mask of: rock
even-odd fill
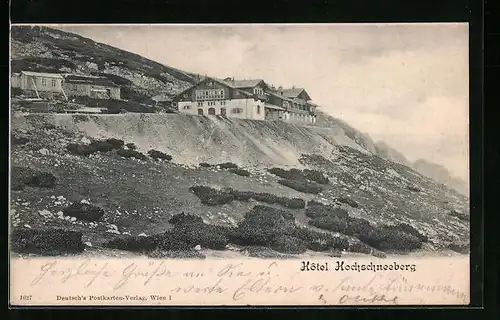
[[[197,251],[200,251],[201,249],[201,245],[196,245],[194,249]]]
[[[70,220],[72,222],[76,221],[76,218],[75,217],[71,217]]]
[[[90,139],[86,138],[88,137],[84,137],[80,140],[81,142],[81,143],[85,144],[89,144],[91,143]]]
[[[137,236],[142,237],[146,237],[148,236],[144,233],[141,233]]]
[[[90,204],[90,202],[84,199],[79,202],[85,204]]]
[[[92,246],[91,242],[84,242],[85,245],[89,247],[93,247]]]
[[[27,224],[25,224],[24,227],[26,228],[31,229],[31,226]]]
[[[59,211],[55,214],[58,216],[62,217],[63,216],[63,212],[61,211]]]
[[[110,229],[105,232],[117,234],[120,235],[121,233],[117,230],[114,229]]]
[[[40,215],[45,216],[52,215],[52,213],[50,211],[46,210],[40,210],[39,213]]]
[[[50,153],[50,151],[48,149],[44,148],[40,149],[39,148],[38,152],[43,155],[49,155]]]
[[[65,216],[64,219],[68,221],[69,221],[71,217],[69,216]]]

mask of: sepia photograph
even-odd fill
[[[468,295],[470,239],[469,184],[469,44],[468,23],[354,23],[350,24],[209,24],[109,25],[12,25],[10,31],[10,187],[9,197],[11,285],[16,301],[29,303],[37,291],[39,303],[104,303],[117,302],[174,303],[182,293],[182,304],[232,304],[222,297],[227,293],[234,304],[299,303],[305,287],[317,293],[303,304],[364,304],[431,303],[465,303]],[[160,267],[164,275],[190,266],[219,279],[210,285],[190,274],[190,289],[180,287],[181,280],[165,294],[149,291],[134,298],[132,293],[115,293],[142,276],[150,280]],[[355,270],[354,275],[373,285],[392,271],[402,275],[399,290],[407,292],[405,297],[373,289],[365,296],[341,285],[347,280],[339,276],[339,295],[329,301],[326,285],[307,282],[336,277],[344,270]],[[265,261],[266,272],[279,265],[290,272],[295,287],[273,282],[286,274],[246,280],[230,280],[237,275],[247,279]],[[407,290],[401,287],[411,283],[409,274],[418,273],[421,261],[420,279],[449,279],[433,288],[419,282]],[[112,261],[118,264],[116,281],[105,275]],[[88,290],[95,280],[100,293],[76,289],[77,282]],[[436,290],[443,293],[431,301],[425,296]],[[248,261],[250,268],[240,269],[239,261]],[[307,272],[315,272],[305,280],[296,279]],[[32,278],[19,271],[30,267]],[[204,292],[204,303],[195,299]]]

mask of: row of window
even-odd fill
[[[47,79],[43,78],[42,77],[41,82],[42,86],[47,86]],[[55,79],[51,79],[51,85],[52,87],[56,87],[57,81]]]
[[[235,114],[239,114],[243,113],[243,109],[241,108],[232,108],[231,111],[231,113]],[[186,105],[182,108],[185,110],[190,110],[191,108],[191,106],[190,105]],[[209,114],[215,114],[215,110],[214,108],[210,108],[209,110]],[[225,116],[226,110],[225,108],[221,108],[221,114]],[[198,113],[200,113],[200,110],[203,111],[203,109],[198,109]]]
[[[207,101],[207,105],[210,106],[214,106],[218,103],[217,102],[221,105],[225,105],[226,103],[226,101],[222,100],[218,101]],[[203,106],[204,104],[204,102],[202,101],[198,101],[197,104],[199,106]]]

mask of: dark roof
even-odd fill
[[[306,89],[302,88],[290,88],[288,89],[283,89],[283,95],[290,98],[296,98]],[[306,94],[309,98],[309,96],[306,91]]]
[[[69,75],[65,77],[65,81],[66,83],[79,84],[87,84],[103,86],[112,87],[119,87],[109,79],[105,77],[93,77],[74,75]]]
[[[224,79],[226,80],[222,80],[230,85],[235,88],[247,88],[254,87],[261,83],[261,82],[265,82],[261,79],[239,80],[228,80]]]

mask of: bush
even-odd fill
[[[422,248],[422,242],[416,237],[410,234],[399,231],[392,228],[388,228],[384,226],[385,227],[375,229],[371,232],[367,234],[359,234],[358,237],[359,239],[372,247],[384,251],[409,251]]]
[[[147,159],[146,155],[134,150],[131,150],[119,149],[117,152],[118,155],[125,158],[135,158],[141,160],[147,160]]]
[[[237,231],[237,235],[240,240],[238,244],[249,245],[269,245],[274,238],[279,235],[289,234],[295,226],[295,221],[290,219],[290,216],[288,212],[270,207],[260,205],[252,207],[252,210],[246,213],[244,219],[238,224]]]
[[[305,207],[305,201],[299,198],[293,198],[279,197],[275,195],[267,193],[257,193],[249,191],[238,191],[230,189],[227,189],[234,197],[237,200],[243,201],[247,201],[252,198],[257,201],[262,202],[269,204],[278,204],[284,207],[292,209],[300,209]]]
[[[304,169],[302,173],[305,178],[311,181],[317,182],[317,183],[321,184],[325,184],[325,185],[329,183],[329,179],[321,172],[317,170],[305,169]]]
[[[219,190],[204,186],[193,186],[188,189],[195,194],[199,198],[203,204],[211,206],[222,205],[230,203],[234,200],[234,196],[227,192]]]
[[[87,156],[91,154],[95,153],[95,149],[92,147],[88,145],[72,143],[71,143],[67,145],[66,149],[72,154],[76,155]]]
[[[88,221],[98,221],[102,218],[104,214],[104,210],[96,206],[86,203],[78,202],[74,202],[62,211],[65,216],[75,217],[79,220]]]
[[[206,258],[203,254],[199,252],[194,250],[172,251],[152,250],[154,251],[151,251],[147,252],[148,257],[152,258],[161,259],[204,259]]]
[[[374,230],[374,227],[367,220],[358,218],[354,218],[350,217],[348,220],[348,228],[345,230],[345,234],[353,236],[358,238],[363,235],[367,235],[371,234]]]
[[[127,143],[126,146],[129,150],[136,150],[137,148],[137,146],[133,143]]]
[[[23,145],[29,142],[30,141],[29,138],[24,137],[20,136],[19,136],[12,134],[11,137],[11,145]]]
[[[158,237],[152,236],[143,237],[139,236],[128,236],[124,237],[118,237],[107,242],[102,245],[108,248],[128,251],[133,252],[145,252],[153,250],[157,248],[159,241]]]
[[[286,235],[280,235],[273,239],[270,246],[275,251],[283,253],[295,254],[299,254],[303,253],[307,250],[307,246],[305,242],[301,239]]]
[[[453,209],[449,213],[450,215],[456,217],[461,220],[464,221],[470,221],[470,216],[457,211]]]
[[[302,180],[301,181],[297,180],[279,180],[278,183],[282,185],[286,186],[300,192],[306,193],[317,194],[323,191],[323,189],[320,185],[316,183],[312,183]]]
[[[56,182],[56,178],[53,174],[46,172],[37,172],[33,178],[29,181],[28,185],[37,187],[46,188],[52,188],[55,186]]]
[[[172,160],[172,156],[164,153],[160,151],[154,150],[149,150],[148,153],[149,156],[155,160],[161,159],[164,160],[168,161]]]
[[[346,238],[337,237],[327,233],[315,231],[308,228],[302,227],[296,227],[290,235],[297,238],[301,239],[307,243],[307,248],[311,250],[320,252],[325,251],[332,249],[338,249],[340,250],[347,249],[349,244]]]
[[[314,218],[325,216],[334,216],[339,218],[348,219],[348,214],[347,210],[339,207],[335,207],[330,205],[324,205],[317,202],[310,203],[312,202],[310,201],[307,206],[305,213],[307,217]]]
[[[234,169],[230,169],[229,172],[236,174],[240,176],[242,176],[246,177],[250,176],[250,172],[246,170],[237,168],[232,168]]]
[[[92,141],[89,146],[91,148],[92,148],[94,153],[96,152],[100,152],[104,153],[112,151],[114,149],[115,149],[112,144],[111,144],[106,141]]]
[[[225,162],[227,163],[223,163],[216,165],[221,169],[236,169],[239,167],[235,164],[230,162]]]
[[[417,192],[421,192],[421,189],[419,187],[415,186],[407,186],[407,187],[410,191]]]
[[[56,182],[56,177],[52,174],[47,172],[39,171],[27,167],[13,166],[11,169],[11,190],[23,190],[27,186],[37,187],[44,188],[51,188],[55,186]]]
[[[208,167],[206,168],[211,167],[212,167],[212,165],[208,163],[203,163],[205,162],[199,164],[200,167]]]
[[[189,214],[185,214],[183,211],[182,213],[174,215],[171,219],[168,220],[169,223],[175,225],[189,224],[196,223],[203,223],[203,221],[201,217]]]
[[[358,208],[359,206],[359,204],[355,201],[349,198],[345,197],[340,197],[336,200],[342,203],[346,204],[354,208]]]
[[[84,250],[85,246],[82,242],[82,233],[74,231],[59,229],[49,229],[45,230],[37,229],[14,229],[11,235],[11,250],[18,253],[31,253],[51,256],[69,253],[79,253]]]
[[[175,237],[188,244],[191,248],[197,245],[199,245],[203,248],[218,250],[224,250],[229,241],[228,237],[224,234],[220,233],[221,229],[215,226],[202,223],[193,223],[191,224],[180,224],[176,225],[173,232]]]
[[[391,225],[385,226],[385,228],[392,229],[406,233],[407,233],[416,237],[421,241],[424,242],[428,242],[428,237],[419,232],[419,231],[412,226],[408,224],[404,223],[400,223],[396,225]]]
[[[321,217],[314,218],[308,221],[309,225],[322,229],[341,233],[346,234],[346,230],[347,231],[349,226],[347,221],[334,216],[319,216]]]
[[[114,149],[121,149],[124,145],[124,141],[119,139],[111,138],[109,138],[104,141],[109,144]]]

